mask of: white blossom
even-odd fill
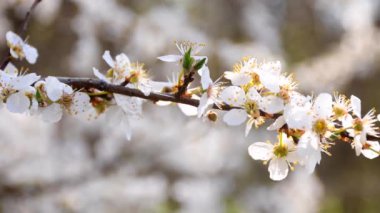
[[[198,117],[201,117],[209,106],[211,106],[214,104],[219,105],[221,104],[219,100],[218,101],[218,96],[220,88],[218,84],[212,81],[211,77],[210,79],[210,75],[209,68],[206,66],[202,66],[204,67],[200,70],[202,71],[201,78],[201,82],[202,90],[204,90],[204,91],[200,99],[200,102],[198,108]]]
[[[269,161],[269,165],[268,170],[270,174],[270,178],[273,180],[278,181],[285,179],[287,176],[289,171],[289,167],[292,168],[292,163],[297,163],[298,159],[296,148],[292,139],[288,138],[285,133],[280,133],[278,137],[279,141],[273,145],[272,143],[260,142],[256,142],[249,146],[248,151],[250,156],[255,160],[261,160],[265,162]]]
[[[93,72],[96,77],[108,83],[115,84],[119,84],[126,83],[126,87],[136,88],[139,89],[147,96],[149,95],[152,89],[151,81],[148,77],[145,70],[143,68],[144,65],[140,63],[131,63],[128,57],[123,52],[115,57],[115,61],[108,50],[103,54],[103,58],[106,62],[112,69],[108,70],[106,75],[102,74],[97,68],[93,68]]]
[[[373,109],[368,112],[364,117],[362,117],[361,110],[361,100],[355,96],[353,94],[350,99],[353,115],[356,117],[354,118],[350,115],[346,116],[342,121],[343,127],[348,128],[347,132],[354,138],[352,145],[353,149],[354,149],[357,156],[361,154],[370,159],[372,159],[379,156],[379,143],[376,141],[367,141],[367,134],[375,137],[379,137],[378,129],[375,125],[376,120],[375,113]]]
[[[125,132],[125,133],[127,140],[131,140],[132,134],[132,125],[136,120],[141,118],[142,112],[142,106],[143,100],[139,98],[135,97],[130,97],[122,95],[116,94],[114,94],[116,104],[117,105],[108,110],[109,117],[113,118],[113,122],[119,124],[124,128],[122,128]]]
[[[90,103],[90,98],[88,94],[83,92],[75,91],[68,85],[61,82],[55,77],[48,76],[44,81],[37,82],[36,87],[38,88],[43,87],[45,90],[40,92],[46,92],[46,95],[49,100],[45,100],[48,104],[46,107],[40,108],[40,114],[42,119],[46,122],[53,123],[58,122],[62,117],[64,109],[71,115],[75,116],[79,116],[89,110],[91,106]],[[49,101],[53,103],[49,104]]]
[[[12,57],[17,59],[21,59],[21,60],[25,58],[30,64],[34,64],[36,61],[38,57],[38,53],[37,49],[33,47],[28,44],[19,36],[13,32],[9,30],[6,34],[7,43],[10,49],[10,53]]]
[[[196,60],[200,60],[204,58],[208,59],[207,58],[206,56],[197,56],[197,55],[205,45],[200,43],[194,43],[186,41],[184,42],[176,42],[175,44],[180,53],[180,55],[166,55],[158,57],[159,60],[166,62],[180,62],[182,59],[185,53],[189,51],[190,48],[191,50],[191,57],[192,57]]]
[[[328,132],[331,125],[330,117],[332,116],[332,95],[325,93],[321,93],[315,100],[313,104],[309,113],[311,115],[311,119],[306,119],[298,122],[305,122],[301,125],[306,127],[305,132],[301,137],[298,144],[298,153],[301,158],[301,162],[306,168],[309,173],[312,173],[314,170],[316,165],[320,163],[321,157],[321,151],[323,151],[323,145],[326,144],[325,136]]]
[[[18,113],[22,113],[27,112],[31,105],[31,96],[35,93],[35,89],[31,85],[39,79],[40,77],[35,74],[36,73],[31,73],[23,75],[18,75],[18,71],[13,64],[9,63],[4,71],[0,70],[0,82],[1,96],[2,100],[6,102],[7,109],[11,112]]]

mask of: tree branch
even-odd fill
[[[94,88],[103,91],[120,94],[133,97],[137,97],[155,102],[160,101],[168,101],[172,102],[185,104],[193,106],[197,108],[199,104],[199,100],[184,97],[180,96],[178,97],[174,94],[167,94],[152,92],[147,96],[142,92],[138,89],[130,88],[120,85],[110,84],[104,81],[98,79],[88,78],[75,78],[61,77],[57,77],[60,82],[67,84],[77,89],[81,89],[83,88],[87,89]],[[214,104],[213,108],[218,109],[225,110],[229,110],[235,107],[233,107],[226,105],[221,106],[220,108]]]
[[[36,7],[42,0],[34,0],[34,1],[30,8],[27,12],[23,20],[22,25],[18,33],[21,37],[21,38],[25,39],[25,37],[27,30],[31,17],[33,11]],[[0,64],[0,69],[3,70],[8,64],[10,62],[12,58],[10,53],[9,50],[6,56],[5,56],[1,65]]]
[[[130,88],[120,85],[110,84],[104,81],[98,79],[88,78],[77,78],[61,77],[57,77],[60,82],[67,84],[77,89],[87,89],[94,88],[103,91],[120,94],[133,97],[137,97],[155,102],[160,101],[167,101],[189,105],[196,107],[199,105],[199,100],[185,97],[181,96],[177,96],[178,93],[172,94],[168,94],[152,92],[146,96],[143,92],[138,89]],[[227,105],[220,105],[218,106],[214,104],[213,107],[215,109],[223,110],[227,111],[238,107],[234,107]],[[260,111],[260,115],[274,119],[278,118],[282,114],[270,114]],[[377,141],[378,138],[367,134],[367,139]],[[347,134],[343,134],[340,136],[347,138],[354,139]]]

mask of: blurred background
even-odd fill
[[[89,123],[76,120],[67,116],[57,124],[47,125],[37,119],[1,111],[0,136],[0,212],[177,212],[189,213],[210,212],[242,213],[249,212],[380,212],[380,176],[379,159],[369,160],[356,156],[348,145],[338,144],[332,149],[333,157],[324,156],[314,175],[306,175],[302,168],[290,173],[287,179],[281,182],[270,181],[266,166],[248,157],[247,148],[253,142],[274,138],[274,133],[257,130],[244,139],[244,127],[228,128],[221,122],[213,124],[184,116],[175,106],[159,107],[147,102],[144,106],[144,117],[134,123],[132,142],[126,141],[122,129],[103,119]],[[201,55],[209,55],[209,65],[214,80],[241,58],[248,55],[264,60],[280,59],[286,72],[294,73],[301,90],[308,94],[337,91],[362,98],[364,111],[380,106],[380,9],[380,0],[217,0],[212,1],[194,0],[189,1],[173,0],[43,0],[36,9],[28,31],[29,42],[39,49],[39,61],[30,70],[41,75],[76,76],[92,77],[92,67],[107,68],[101,56],[106,49],[114,55],[124,51],[133,61],[143,62],[155,80],[164,80],[179,69],[177,65],[159,62],[155,57],[177,52],[173,41],[186,40],[207,43]],[[0,0],[0,54],[5,55],[7,51],[5,33],[9,30],[17,31],[26,12],[33,0]]]

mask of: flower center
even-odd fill
[[[16,53],[21,59],[25,57],[24,53],[21,46],[19,45],[15,45],[10,48],[15,52],[16,52]]]
[[[361,119],[360,118],[356,118],[353,122],[353,129],[358,132],[361,132],[363,129],[363,123]]]
[[[12,92],[12,91],[7,88],[3,88],[1,92],[1,96],[3,100],[4,99],[8,97]]]
[[[258,74],[256,73],[252,73],[251,76],[252,80],[252,84],[255,85],[261,84],[260,83],[260,78]]]
[[[288,103],[290,99],[289,90],[287,88],[281,87],[280,91],[278,95],[287,103]]]
[[[328,129],[326,120],[324,119],[317,119],[319,120],[315,121],[313,128],[314,131],[319,134],[322,135],[325,133],[326,133],[327,129]]]
[[[62,105],[63,105],[67,108],[69,109],[72,103],[72,95],[67,94],[63,94],[62,98],[61,99]]]
[[[245,107],[244,105],[246,112],[250,115],[256,115],[258,111],[258,106],[256,102],[252,101],[248,101],[245,103]],[[258,116],[253,116],[256,117]]]
[[[347,113],[345,109],[339,106],[335,105],[333,108],[333,111],[336,117],[338,117],[338,118],[343,116]]]
[[[274,146],[273,151],[274,155],[279,158],[284,157],[286,157],[288,153],[288,149],[287,145],[278,143],[278,144]]]

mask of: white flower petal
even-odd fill
[[[281,116],[277,118],[267,129],[267,130],[274,131],[272,130],[277,130],[286,124],[284,116]]]
[[[213,82],[211,78],[210,79],[210,75],[209,68],[206,66],[205,65],[202,69],[201,81],[202,89],[206,90],[207,89],[209,88],[210,84],[214,83]]]
[[[15,78],[11,78],[10,82],[9,83],[13,89],[19,90],[23,90],[31,85],[40,79],[40,76],[39,76],[34,73],[29,73],[29,74],[21,76],[19,76]]]
[[[321,156],[321,151],[319,150],[311,149],[308,157],[305,162],[304,160],[304,165],[308,173],[311,174],[313,173],[317,164],[320,164]]]
[[[90,104],[90,98],[88,94],[87,93],[79,92],[75,92],[73,95],[72,99],[72,103],[69,110],[71,114],[75,116],[86,112],[86,111],[90,109],[91,105]]]
[[[7,98],[6,103],[7,108],[10,112],[17,113],[21,113],[26,112],[29,108],[31,103],[30,102],[29,98],[22,92],[18,92],[11,95]]]
[[[261,160],[265,161],[270,160],[273,156],[273,145],[269,143],[261,142],[256,142],[249,146],[248,151],[249,155],[255,160]]]
[[[69,95],[73,93],[74,92],[71,86],[64,84],[63,85],[63,91],[64,93]]]
[[[224,78],[231,80],[232,85],[237,86],[239,86],[247,84],[252,80],[249,74],[244,73],[240,73],[228,71],[224,72]]]
[[[360,156],[363,146],[363,145],[361,141],[361,137],[362,136],[358,135],[354,137],[354,141],[353,142],[356,155],[356,156]]]
[[[284,108],[284,103],[283,99],[280,98],[272,95],[268,96],[265,96],[261,98],[259,104],[259,108],[265,112],[271,114],[273,114],[281,112]]]
[[[138,84],[138,89],[140,89],[143,93],[145,96],[149,96],[152,90],[152,87],[149,80],[147,80],[144,82],[140,81]]]
[[[10,53],[12,57],[18,59],[19,58],[19,54],[15,51],[12,49],[10,49]]]
[[[23,51],[25,55],[26,60],[31,64],[35,64],[37,60],[38,56],[38,52],[37,49],[27,44],[24,44],[23,47]]]
[[[46,107],[41,109],[41,119],[46,122],[50,123],[54,123],[59,121],[62,117],[63,111],[61,105],[56,103],[54,103]]]
[[[125,112],[131,116],[131,115],[139,117],[142,113],[142,99],[134,97],[130,97],[122,95],[116,94],[114,94],[115,102],[116,100],[117,105],[121,107],[124,111]]]
[[[97,78],[106,82],[109,83],[109,81],[106,76],[101,73],[98,69],[94,68],[93,69],[93,73]]]
[[[329,94],[325,93],[321,93],[316,99],[314,103],[313,108],[314,112],[317,114],[318,118],[323,118],[325,119],[331,116],[332,114],[332,96]]]
[[[110,53],[111,52],[107,50],[107,51],[104,52],[103,56],[102,56],[106,63],[111,67],[115,67],[115,62],[112,57]]]
[[[39,105],[37,100],[35,100],[37,99],[33,97],[31,103],[31,105],[29,109],[29,115],[37,115],[39,112]]]
[[[23,42],[22,38],[13,32],[12,31],[8,31],[6,34],[6,36],[7,42],[13,45],[19,45],[23,43]]]
[[[253,101],[258,102],[260,101],[262,97],[261,96],[255,88],[251,87],[249,90],[247,95],[249,99]]]
[[[247,114],[245,110],[241,109],[233,109],[229,111],[224,115],[223,120],[225,123],[231,126],[236,126],[241,124],[244,123],[247,118]]]
[[[119,125],[121,123],[125,116],[125,112],[123,111],[121,107],[117,106],[112,106],[108,108],[106,112],[106,118],[107,122],[112,123],[116,124],[114,125]]]
[[[342,118],[342,124],[343,128],[349,128],[351,127],[353,123],[353,119],[351,115],[349,113],[348,115]]]
[[[4,70],[5,73],[11,76],[12,76],[16,77],[18,73],[18,69],[11,63],[8,63]]]
[[[198,108],[190,105],[184,104],[177,104],[180,110],[187,116],[196,116],[198,113]]]
[[[6,88],[4,87],[11,87],[12,83],[16,77],[10,75],[2,71],[0,71],[0,85],[1,83],[2,87]]]
[[[375,141],[367,141],[367,145],[368,144],[370,145],[370,149],[364,149],[363,148],[362,153],[366,158],[370,159],[373,159],[379,156],[380,148],[379,142]]]
[[[312,117],[309,110],[311,110],[307,107],[302,107],[290,105],[287,105],[284,110],[284,117],[287,124],[289,128],[296,129],[303,129],[301,130],[311,129],[312,123]]]
[[[287,161],[292,163],[299,162],[301,159],[297,152],[295,151],[291,151],[290,153],[289,151],[286,157],[286,159]]]
[[[249,119],[246,124],[245,131],[245,136],[247,137],[249,133],[252,128],[254,121],[254,119]]]
[[[262,85],[270,91],[276,93],[280,92],[280,76],[276,74],[271,73],[265,70],[261,70],[257,72],[260,78],[260,83],[261,81]]]
[[[316,165],[320,163],[321,157],[321,148],[317,145],[317,148],[313,147],[317,144],[319,144],[319,140],[318,136],[314,133],[310,131],[306,131],[301,137],[298,143],[297,148],[297,153],[300,158],[301,162],[305,167],[308,172],[310,174],[314,172]]]
[[[270,174],[270,178],[275,181],[279,181],[284,179],[287,177],[289,169],[286,160],[281,158],[275,158],[271,160],[269,164],[268,170]]]
[[[156,57],[160,60],[166,62],[179,62],[182,58],[184,56],[180,55],[163,55],[165,56]]]
[[[50,100],[54,102],[59,100],[62,96],[63,94],[64,84],[59,81],[56,77],[52,77],[50,76],[45,79],[46,85],[45,83],[45,88],[48,96]]]
[[[226,88],[221,92],[220,97],[226,104],[233,106],[243,106],[246,101],[245,92],[240,87],[234,86],[230,86]]]
[[[350,99],[353,112],[357,117],[361,118],[361,100],[357,97],[353,95],[351,95]]]
[[[123,53],[120,54],[115,57],[116,61],[116,65],[115,66],[126,68],[128,68],[130,65],[130,61],[127,55]]]
[[[199,104],[198,109],[198,118],[200,118],[204,113],[206,109],[210,106],[214,104],[214,101],[210,98],[208,97],[207,93],[203,93],[205,94],[202,94]]]

